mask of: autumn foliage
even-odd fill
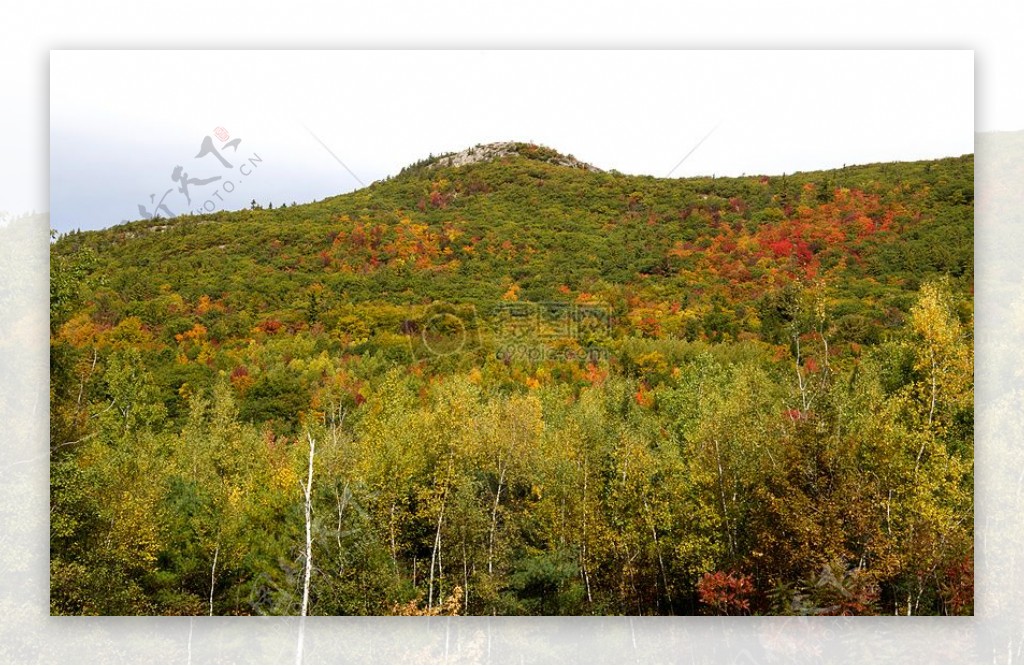
[[[712,572],[702,575],[697,585],[697,590],[701,603],[707,605],[714,614],[727,615],[749,614],[751,607],[751,597],[754,592],[753,582],[749,576],[743,574],[720,572]]]
[[[670,179],[600,172],[539,145],[517,144],[500,158],[450,168],[433,156],[367,188],[304,205],[175,218],[158,232],[149,220],[58,238],[50,248],[51,611],[55,614],[295,614],[307,600],[311,615],[971,614],[974,608],[973,157],[770,176]],[[318,442],[311,478],[307,441]]]

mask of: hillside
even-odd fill
[[[293,331],[309,325],[303,308],[294,307],[295,295],[315,285],[323,286],[324,310],[371,301],[407,305],[437,300],[493,306],[513,285],[523,301],[598,300],[616,305],[620,316],[658,309],[675,310],[675,335],[689,339],[750,334],[772,337],[758,318],[758,303],[793,282],[830,282],[840,312],[864,317],[869,328],[903,312],[921,280],[947,273],[965,290],[972,282],[973,160],[969,157],[925,163],[877,165],[786,176],[734,179],[659,179],[590,172],[514,155],[452,168],[436,163],[353,193],[302,206],[127,224],[93,234],[72,234],[56,245],[59,253],[87,246],[98,256],[97,274],[108,278],[102,295],[112,306],[159,301],[163,284],[191,303],[205,295],[224,304],[227,315],[244,309],[279,319]],[[139,313],[147,326],[163,323]],[[722,312],[707,320],[716,303]],[[166,330],[165,340],[184,331]]]
[[[973,157],[844,167],[826,171],[734,178],[664,179],[605,171],[549,148],[507,141],[426,159],[362,190],[308,204],[136,222],[60,237],[51,246],[51,442],[54,458],[54,613],[189,613],[295,612],[306,440],[321,442],[316,557],[336,568],[314,582],[318,613],[503,613],[970,612],[972,442]],[[825,570],[848,592],[835,598],[815,585]],[[117,599],[102,597],[106,580],[131,580]]]

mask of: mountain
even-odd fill
[[[191,303],[202,297],[230,301],[230,311],[247,310],[273,317],[295,330],[309,324],[302,308],[294,308],[294,295],[315,285],[323,286],[327,307],[374,302],[408,305],[440,300],[486,306],[498,303],[511,287],[525,301],[615,300],[618,315],[659,308],[684,311],[685,329],[673,332],[691,339],[765,333],[753,318],[764,297],[796,282],[829,281],[840,307],[880,324],[904,310],[921,280],[948,273],[964,288],[972,282],[973,159],[969,156],[929,162],[873,165],[767,177],[666,179],[605,173],[549,149],[504,142],[433,159],[359,191],[300,206],[131,223],[100,232],[67,236],[55,245],[58,253],[89,247],[97,256],[97,273],[108,282],[104,298],[112,307],[158,299],[163,284]],[[716,303],[726,320],[705,321]]]
[[[515,156],[544,163],[596,172],[602,172],[597,167],[577,160],[573,155],[564,155],[550,148],[530,143],[506,141],[486,144],[480,144],[456,153],[450,153],[426,160],[418,164],[430,168],[458,167],[476,163],[493,161],[508,157]]]
[[[328,614],[825,613],[971,613],[972,599],[974,156],[737,178],[658,178],[605,171],[550,148],[504,141],[425,159],[363,189],[308,204],[142,221],[57,238],[51,249],[52,604],[54,613],[288,613],[297,611],[299,571],[318,561],[311,585],[315,612]],[[306,559],[299,558],[304,500],[316,521]],[[316,476],[316,493],[302,495],[307,473]]]

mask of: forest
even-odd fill
[[[599,171],[546,147],[519,142],[499,156],[457,166],[432,156],[366,188],[304,205],[253,204],[248,210],[123,223],[105,230],[54,235],[50,247],[50,602],[53,615],[971,615],[973,611],[973,352],[974,156],[766,176],[662,178]]]

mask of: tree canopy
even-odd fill
[[[973,156],[773,176],[667,179],[599,172],[546,148],[516,143],[507,154],[457,167],[434,157],[356,192],[308,204],[141,221],[61,236],[51,246],[51,611],[62,614],[971,614],[973,604]]]

